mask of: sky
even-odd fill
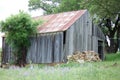
[[[18,10],[24,10],[24,11],[29,13],[31,16],[35,16],[42,15],[42,10],[37,10],[29,12],[28,7],[28,1],[30,0],[0,0],[0,20],[3,20],[8,17],[12,14],[16,14],[20,11]]]
[[[43,10],[39,9],[40,10],[31,11],[31,13],[28,9],[28,1],[30,0],[0,0],[0,21],[3,20],[4,20],[8,17],[13,14],[13,15],[18,13],[20,9],[21,10],[22,10],[30,14],[32,17],[42,15],[43,14]],[[2,40],[1,35],[2,35],[0,32],[0,48],[2,45]]]

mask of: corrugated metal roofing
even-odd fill
[[[65,12],[62,13],[54,14],[43,16],[35,17],[35,19],[42,19],[46,21],[42,24],[44,25],[38,26],[38,28],[39,33],[56,32],[59,31],[64,31],[68,29],[74,22],[84,14],[87,10],[81,10],[77,11]]]

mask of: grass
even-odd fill
[[[2,48],[0,48],[0,64],[1,62],[1,58]]]
[[[120,53],[119,52],[115,54],[114,53],[108,54],[106,54],[106,61],[119,61],[120,59]]]
[[[63,64],[52,67],[43,65],[36,65],[32,67],[34,68],[30,68],[29,66],[24,68],[12,69],[0,69],[0,80],[119,80],[120,78],[120,60],[119,56],[120,58],[120,53],[116,54],[110,54],[108,55],[107,53],[105,61],[100,62],[88,63],[83,63],[81,64],[73,62],[67,64]]]

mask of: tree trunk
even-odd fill
[[[22,47],[21,49],[22,50],[18,52],[22,53],[18,56],[16,63],[16,65],[20,66],[21,67],[25,67],[26,61],[27,52],[27,48],[26,47]]]
[[[116,53],[118,49],[118,43],[117,39],[110,39],[110,46],[107,46],[107,52],[110,53]]]
[[[106,18],[107,19],[103,18],[104,19],[100,22],[99,26],[105,28],[103,29],[107,28],[108,30],[104,32],[105,34],[105,35],[109,36],[110,40],[110,45],[109,47],[106,41],[106,43],[107,47],[106,45],[106,51],[109,53],[116,53],[119,47],[120,50],[120,22],[119,24],[120,20],[120,13],[118,13],[117,16],[117,18],[115,22],[115,26],[113,27],[111,22],[113,22],[110,17]],[[104,25],[101,24],[104,23]]]

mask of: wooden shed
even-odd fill
[[[35,19],[39,19],[39,18],[44,20],[44,24],[43,25],[38,27],[38,32],[35,36],[30,38],[31,44],[27,54],[27,62],[32,61],[32,63],[50,63],[61,62],[65,62],[67,55],[73,54],[74,51],[83,51],[92,50],[99,53],[101,59],[102,58],[103,60],[104,54],[103,56],[104,50],[104,44],[103,44],[105,39],[104,35],[100,29],[96,26],[92,24],[92,20],[88,11],[86,10],[81,10],[77,11],[65,12],[61,13],[35,17]],[[3,44],[2,48],[3,48],[2,58],[2,62],[5,63],[10,62],[12,59],[12,50],[5,42],[3,37]]]

